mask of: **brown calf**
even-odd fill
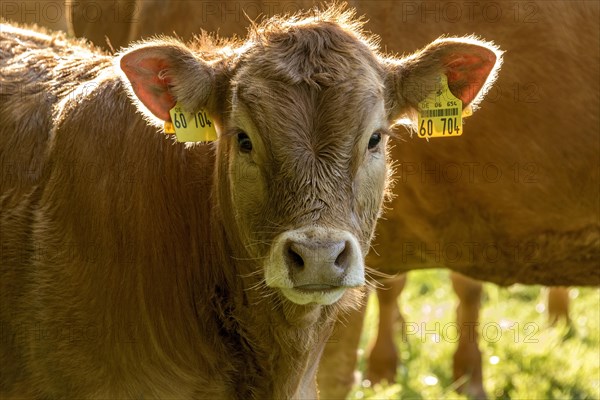
[[[417,104],[432,92],[443,75],[447,75],[450,88],[467,104],[478,101],[483,87],[492,81],[500,52],[482,41],[450,38],[437,41],[408,59],[395,59],[379,53],[351,14],[335,8],[311,14],[270,20],[254,28],[245,42],[216,42],[204,36],[187,46],[174,39],[153,40],[132,46],[115,58],[63,37],[2,25],[1,34],[0,82],[2,86],[0,153],[2,169],[1,199],[0,320],[3,335],[0,350],[0,393],[3,398],[316,398],[316,365],[339,309],[347,308],[359,298],[364,279],[364,260],[386,190],[388,171],[386,147],[389,126],[400,116],[413,113]],[[169,112],[178,103],[185,112],[205,112],[216,126],[218,141],[188,146],[163,135],[162,124],[172,121]]]

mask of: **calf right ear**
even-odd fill
[[[212,67],[195,55],[181,43],[174,41],[153,41],[135,45],[124,51],[117,59],[117,66],[124,75],[123,79],[138,107],[145,115],[153,119],[157,118],[162,121],[171,121],[169,112],[178,101],[186,111],[193,112],[204,108],[215,85],[215,74]]]
[[[418,104],[425,99],[434,91],[439,89],[440,75],[446,75],[448,86],[453,95],[461,100],[465,109],[469,104],[475,111],[477,105],[494,82],[502,61],[502,52],[494,44],[471,37],[462,38],[440,38],[423,49],[404,59],[387,59],[385,63],[387,74],[388,99],[391,118],[398,118],[402,116],[408,116],[415,121],[415,113],[418,108]]]

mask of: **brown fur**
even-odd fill
[[[387,169],[385,142],[386,127],[404,111],[406,102],[386,84],[397,79],[349,14],[334,8],[318,16],[275,19],[255,28],[247,43],[232,43],[221,49],[203,38],[189,48],[168,38],[135,45],[127,54],[151,46],[174,62],[158,76],[187,108],[204,106],[216,120],[220,136],[216,143],[189,146],[174,142],[143,119],[137,111],[148,112],[139,103],[132,104],[126,93],[129,83],[113,71],[113,58],[60,36],[3,28],[1,49],[2,119],[2,211],[1,310],[2,335],[0,388],[3,397],[115,398],[314,398],[316,366],[339,306],[348,307],[356,294],[349,290],[338,305],[296,305],[264,283],[263,271],[273,239],[291,229],[306,226],[345,229],[360,243],[362,254],[366,253],[385,192]],[[419,65],[403,64],[417,80],[421,71],[444,71],[446,59],[424,57]],[[256,148],[248,155],[237,150],[236,136],[241,128],[247,132]],[[375,130],[385,134],[381,145],[367,151],[367,143]],[[495,52],[479,42],[480,53],[495,62]],[[441,48],[461,47],[450,41],[432,45]]]

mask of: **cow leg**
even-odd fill
[[[569,287],[550,287],[548,293],[548,315],[550,324],[554,325],[561,319],[568,323],[570,321],[569,314]]]
[[[405,285],[406,281],[406,274],[403,274],[397,278],[383,282],[383,286],[377,289],[377,293],[379,305],[379,320],[377,337],[371,349],[367,362],[367,369],[366,376],[373,384],[385,379],[390,383],[395,381],[398,359],[398,354],[396,345],[394,339],[394,326],[398,318],[402,318],[399,310],[397,300]]]
[[[454,377],[455,381],[467,376],[469,380],[457,388],[457,391],[468,395],[478,399],[483,399],[487,397],[482,382],[482,365],[481,354],[478,344],[478,337],[476,327],[478,322],[482,289],[482,283],[457,273],[453,272],[451,278],[454,290],[458,297],[459,301],[457,309],[457,321],[461,333],[457,349],[454,355]]]
[[[357,310],[352,310],[339,317],[332,334],[325,347],[323,355],[319,364],[317,379],[321,400],[336,399],[345,399],[354,384],[354,375],[357,359],[357,351],[362,330],[367,303],[366,299]]]

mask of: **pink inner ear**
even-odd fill
[[[176,100],[169,90],[170,84],[170,80],[159,76],[160,72],[170,68],[170,64],[168,59],[157,56],[152,49],[139,49],[123,56],[120,62],[121,68],[131,83],[134,92],[140,101],[147,107],[150,112],[163,121],[170,121],[170,116],[169,111],[176,104]]]
[[[463,102],[463,106],[470,104],[481,90],[488,76],[496,63],[496,55],[491,51],[477,46],[477,50],[471,54],[467,53],[456,55],[445,65],[449,88],[453,94]]]

